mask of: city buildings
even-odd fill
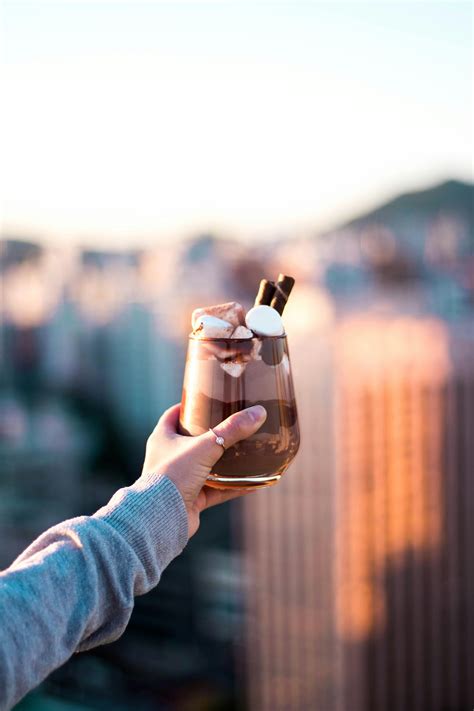
[[[318,710],[456,711],[469,706],[474,698],[474,609],[473,605],[474,559],[470,553],[474,532],[474,441],[474,323],[471,319],[456,327],[427,316],[418,318],[394,313],[381,316],[363,313],[342,319],[309,338],[292,338],[292,353],[303,442],[297,459],[279,487],[244,501],[243,531],[247,562],[249,611],[245,671],[250,709],[303,711]]]
[[[190,313],[195,306],[237,298],[250,306],[260,277],[285,269],[298,279],[285,313],[303,441],[297,459],[279,485],[248,497],[233,509],[217,507],[204,513],[199,533],[165,572],[158,588],[138,601],[127,632],[118,642],[74,658],[43,685],[44,694],[92,708],[145,711],[219,708],[255,711],[458,711],[473,705],[474,604],[473,531],[474,271],[472,257],[472,191],[449,183],[450,203],[441,194],[396,203],[390,210],[317,239],[287,240],[251,247],[204,235],[188,243],[173,241],[137,252],[61,250],[10,239],[0,249],[1,300],[0,305],[0,566],[7,565],[37,534],[63,517],[95,511],[117,487],[134,480],[141,467],[145,439],[164,408],[179,400]]]

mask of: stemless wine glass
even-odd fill
[[[180,413],[180,431],[184,434],[196,436],[208,431],[230,415],[247,407],[258,404],[263,405],[267,412],[267,419],[260,429],[252,436],[228,448],[214,466],[206,484],[218,488],[243,488],[247,489],[275,484],[280,478],[298,451],[299,443],[299,430],[293,384],[286,336],[265,336],[248,339],[209,339],[197,338],[191,334],[189,340]]]

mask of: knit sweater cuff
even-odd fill
[[[119,533],[133,549],[146,568],[157,562],[162,570],[182,551],[188,540],[188,518],[184,502],[180,493],[172,481],[163,475],[150,473],[142,475],[132,486],[118,490],[107,505],[98,510],[93,517],[105,521]]]

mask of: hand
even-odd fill
[[[143,473],[154,472],[165,475],[174,483],[182,495],[188,515],[189,537],[198,530],[201,512],[208,507],[227,501],[248,492],[239,490],[217,490],[204,485],[213,465],[223,456],[223,448],[216,443],[214,434],[210,432],[194,437],[180,435],[177,431],[180,405],[178,404],[165,411],[147,442]],[[265,421],[267,414],[263,406],[256,405],[234,414],[213,428],[217,436],[224,437],[226,448],[255,433]]]

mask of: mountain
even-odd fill
[[[441,270],[457,271],[463,283],[471,282],[471,273],[474,255],[474,184],[453,180],[449,180],[428,189],[402,194],[372,210],[349,221],[323,236],[332,244],[333,257],[336,262],[346,253],[354,256],[354,246],[361,261],[376,277],[385,281],[401,281],[420,277]]]
[[[403,194],[383,204],[374,210],[359,216],[344,225],[345,228],[357,228],[376,223],[383,224],[394,229],[400,223],[404,223],[408,220],[422,222],[431,221],[441,214],[445,214],[460,219],[465,223],[472,238],[474,231],[474,184],[453,180],[449,180],[433,187],[423,190]]]
[[[14,237],[8,237],[6,238],[0,238],[0,272],[15,264],[28,260],[33,260],[38,258],[42,252],[42,247],[37,243]]]

